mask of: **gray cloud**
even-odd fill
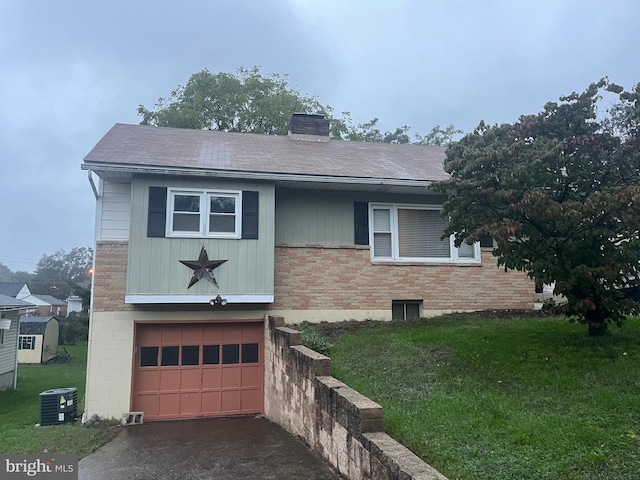
[[[263,73],[289,74],[291,85],[340,111],[349,110],[357,123],[379,116],[383,129],[409,124],[415,132],[427,133],[433,125],[453,123],[468,132],[482,119],[491,122],[513,122],[519,115],[539,111],[546,102],[579,89],[605,75],[628,88],[640,80],[640,67],[634,57],[640,40],[640,4],[634,0],[588,1],[412,1],[270,0],[169,2],[165,1],[87,1],[5,0],[0,21],[0,163],[0,261],[11,268],[32,271],[41,255],[93,243],[94,199],[80,164],[85,154],[115,122],[137,123],[136,107],[141,103],[149,107],[200,69],[231,72],[240,66],[261,65]]]

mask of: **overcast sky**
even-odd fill
[[[83,158],[114,123],[140,123],[135,109],[141,104],[149,107],[201,69],[234,73],[238,67],[260,66],[262,73],[288,74],[290,84],[305,95],[313,95],[339,112],[348,110],[357,124],[379,116],[382,130],[410,124],[413,133],[427,133],[435,124],[455,126],[469,132],[482,119],[490,123],[514,122],[519,115],[539,112],[545,103],[573,91],[583,91],[589,84],[605,76],[628,89],[640,81],[640,2],[636,0],[387,0],[202,0],[198,1],[136,0],[0,0],[0,262],[14,270],[33,271],[40,257],[63,249],[67,252],[76,246],[93,246],[95,201],[85,172],[79,169]]]

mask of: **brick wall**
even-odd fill
[[[93,276],[92,301],[92,308],[94,312],[131,310],[132,306],[124,303],[126,291],[126,284],[128,253],[128,241],[98,241],[95,250],[95,267]]]
[[[285,310],[343,309],[348,310],[391,309],[391,300],[423,299],[424,310],[533,309],[534,285],[523,273],[511,271],[506,272],[496,266],[496,261],[489,249],[482,249],[482,263],[470,264],[379,263],[371,264],[369,247],[353,246],[299,246],[277,245],[275,260],[275,298],[274,309]]]
[[[319,453],[343,476],[352,480],[446,480],[446,478],[406,448],[383,432],[383,411],[379,405],[330,376],[330,359],[301,345],[301,333],[285,326],[283,317],[267,317],[265,331],[265,415],[291,433],[302,438],[311,449]]]

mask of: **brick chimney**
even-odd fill
[[[301,140],[321,142],[329,142],[329,120],[324,117],[324,115],[316,114],[294,113],[290,121],[288,133],[288,137],[293,140]]]

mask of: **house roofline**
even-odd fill
[[[185,176],[200,176],[207,175],[222,178],[241,179],[246,180],[275,181],[314,183],[346,184],[380,186],[379,185],[427,188],[433,184],[434,180],[418,180],[385,178],[336,176],[261,172],[233,170],[181,168],[175,167],[151,167],[147,166],[139,167],[128,165],[121,166],[107,163],[91,163],[82,164],[81,169],[96,173],[99,177],[101,172],[129,175],[138,174]]]

